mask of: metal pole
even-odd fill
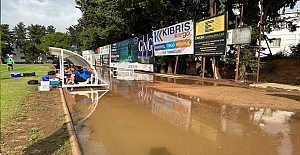
[[[212,60],[213,66],[212,64],[213,67],[213,78],[216,79],[216,59],[214,55]],[[213,11],[213,15],[216,15],[217,10],[216,7],[216,3],[215,1]]]
[[[261,46],[261,42],[262,34],[261,36],[262,28],[262,20],[263,6],[263,0],[260,0],[261,9],[260,11],[260,15],[259,30],[259,42],[258,57],[257,72],[257,78],[256,82],[258,83],[259,81],[259,77],[260,63],[260,56]]]
[[[206,57],[204,56],[202,56],[202,79],[204,79],[205,65],[205,63],[206,59],[205,61]]]
[[[177,68],[178,60],[178,56],[176,56],[176,59],[174,71],[174,75],[176,75]],[[177,23],[176,16],[174,16],[174,20],[175,24]]]
[[[236,64],[235,80],[235,82],[238,82],[239,76],[239,66],[240,60],[239,62],[240,56],[241,45],[239,44],[237,49]],[[242,27],[243,10],[243,3],[241,6],[241,11],[240,18],[239,27]],[[237,25],[237,20],[236,22],[236,27]]]
[[[176,56],[176,59],[174,71],[174,75],[176,75],[177,66],[178,62],[178,56]]]

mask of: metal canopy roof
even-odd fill
[[[49,50],[50,54],[60,56],[62,56],[63,53],[64,58],[65,58],[71,61],[74,65],[79,66],[90,66],[88,67],[92,68],[92,65],[80,55],[68,50],[59,48],[51,47],[49,47]]]
[[[49,50],[50,54],[55,55],[56,55],[59,57],[60,67],[60,73],[59,77],[62,79],[64,79],[64,64],[63,59],[67,59],[71,61],[75,66],[87,66],[93,70],[93,74],[95,78],[90,84],[78,85],[68,85],[63,82],[62,85],[62,87],[74,87],[93,86],[107,86],[108,84],[103,80],[98,77],[98,75],[97,71],[92,64],[91,64],[80,55],[68,50],[60,48],[53,47],[49,47]]]

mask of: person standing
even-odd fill
[[[12,58],[9,58],[9,60],[7,62],[8,71],[10,71],[10,69],[13,70],[13,68],[14,62]]]

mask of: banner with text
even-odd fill
[[[228,24],[227,19],[227,12],[222,15],[214,16],[200,21],[195,24],[195,45],[194,47],[195,55],[213,56],[218,55],[224,55],[225,53],[226,45],[227,25]]]
[[[127,62],[131,63],[138,62],[138,39],[137,37],[135,38],[128,39],[117,43],[112,44],[111,47],[111,62],[114,63],[118,63]]]
[[[153,36],[151,32],[150,34],[146,34],[138,37],[138,62],[142,64],[153,64]]]
[[[110,58],[111,50],[111,45],[108,45],[100,47],[101,55],[102,55],[101,59],[103,67],[104,66],[110,66],[110,60],[111,62]]]
[[[193,54],[194,54],[194,46],[193,48],[194,42],[194,25],[192,20],[190,20],[185,22],[179,23],[175,25],[164,28],[154,31],[153,30],[154,50],[154,56],[178,55]]]

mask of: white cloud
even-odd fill
[[[27,26],[33,24],[37,24],[46,26],[53,25],[57,31],[62,32],[66,32],[66,28],[72,25],[76,25],[78,23],[77,21],[81,16],[81,11],[77,8],[75,8],[76,4],[75,5],[75,0],[2,0],[1,3],[2,10],[1,13],[1,24],[9,24],[11,29],[17,25],[21,21]]]

